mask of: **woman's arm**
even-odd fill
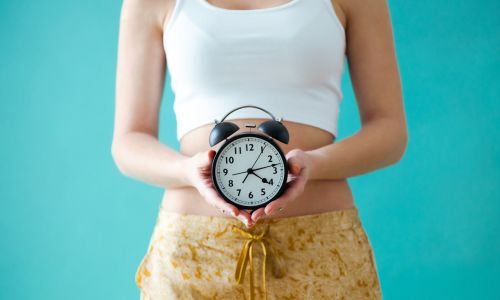
[[[124,0],[121,9],[116,80],[115,119],[112,146],[112,156],[120,171],[127,176],[158,186],[165,188],[188,186],[188,182],[183,173],[183,161],[188,158],[158,141],[158,120],[160,105],[164,84],[166,65],[166,59],[162,44],[162,25],[164,20],[165,4],[174,1],[154,0],[149,1],[131,0]]]
[[[408,137],[401,85],[395,51],[390,14],[386,0],[348,0],[340,3],[346,17],[347,55],[350,74],[352,83],[359,109],[362,128],[355,134],[338,142],[317,149],[306,151],[312,160],[310,179],[341,179],[366,173],[398,162],[402,157],[406,149]]]

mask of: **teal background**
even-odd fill
[[[0,206],[0,299],[138,299],[139,293],[134,282],[134,273],[147,248],[162,193],[161,189],[125,177],[117,170],[110,153],[113,119],[115,73],[120,1],[5,1],[0,1]],[[410,139],[404,158],[396,165],[350,179],[363,222],[374,249],[385,299],[499,299],[498,280],[500,276],[500,200],[499,176],[500,164],[499,133],[500,1],[425,1],[389,1],[404,92]],[[345,97],[342,104],[339,140],[359,130],[360,124],[347,70],[343,82]],[[166,88],[161,116],[161,141],[177,149],[171,90]]]

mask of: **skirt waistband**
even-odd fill
[[[270,235],[311,234],[329,234],[361,226],[358,209],[355,206],[351,208],[298,216],[274,218],[260,219],[252,228],[248,229],[240,220],[230,217],[210,216],[180,213],[173,212],[160,209],[157,221],[156,229],[173,236],[197,239],[206,237],[208,234],[219,239],[227,238],[232,239],[241,236],[237,233],[230,229],[235,226],[249,232],[259,232],[268,226]]]

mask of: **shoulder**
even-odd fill
[[[388,0],[331,0],[337,2],[341,6],[343,10],[348,16],[369,15],[375,15],[380,12],[386,10],[388,6]]]
[[[346,18],[347,24],[356,22],[357,23],[373,24],[373,22],[379,22],[383,19],[388,19],[388,0],[331,0],[332,2],[335,1],[341,9]]]
[[[343,2],[345,1],[339,0],[327,0],[325,1],[330,1],[334,9],[334,11],[338,18],[344,29],[346,28],[346,23],[347,23],[345,10],[344,7],[345,4]]]
[[[170,14],[174,7],[177,0],[122,0],[121,13],[121,19],[124,20],[130,19],[148,23],[153,24],[159,27],[163,25],[166,17]]]

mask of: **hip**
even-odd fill
[[[218,296],[222,299],[248,299],[260,295],[259,299],[280,299],[297,296],[301,299],[381,299],[381,292],[373,250],[362,224],[356,207],[317,214],[261,220],[249,231],[237,220],[232,218],[173,213],[161,208],[150,242],[148,251],[141,262],[136,272],[136,282],[141,291],[142,299],[213,299]]]

